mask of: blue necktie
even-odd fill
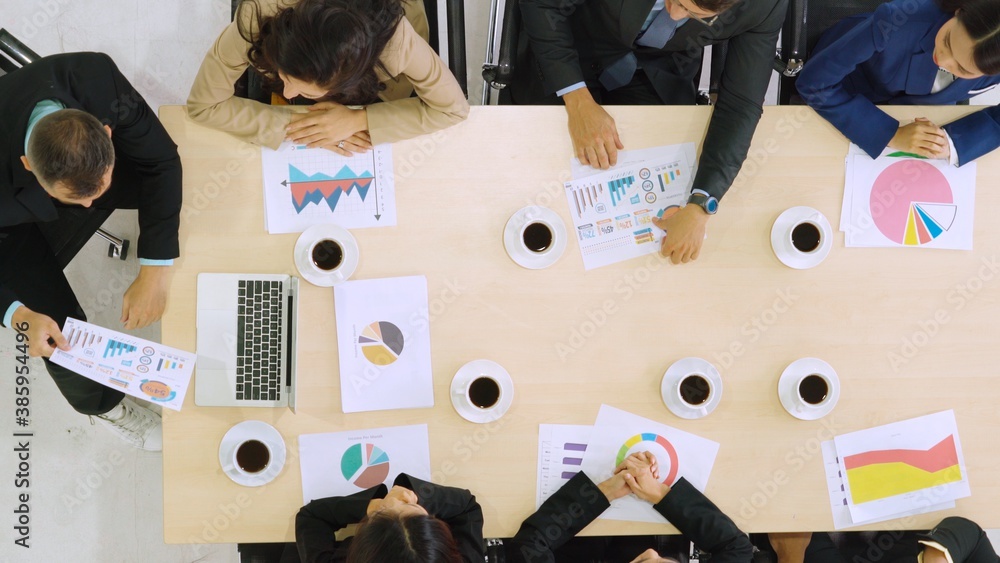
[[[677,28],[687,20],[676,21],[671,18],[669,12],[665,9],[659,12],[647,28],[635,42],[639,46],[662,49],[673,36]],[[611,91],[628,84],[632,79],[638,67],[638,62],[634,53],[631,51],[604,69],[599,79],[606,90]]]

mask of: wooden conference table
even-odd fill
[[[561,181],[568,179],[571,148],[562,107],[474,107],[468,120],[450,130],[393,146],[399,226],[354,230],[362,257],[354,279],[423,274],[429,280],[435,408],[344,414],[341,409],[332,289],[302,283],[299,340],[299,414],[283,409],[198,408],[189,392],[182,412],[164,411],[164,518],[167,543],[294,541],[294,517],[302,501],[297,435],[428,422],[434,481],[473,490],[484,511],[486,537],[508,537],[534,511],[538,423],[592,424],[603,402],[722,443],[706,492],[746,532],[829,530],[833,524],[818,442],[839,434],[951,408],[955,409],[973,493],[952,510],[877,524],[868,529],[928,528],[947,514],[961,514],[986,527],[1000,527],[996,421],[1000,384],[995,353],[1000,313],[1000,225],[989,219],[1000,207],[1000,153],[979,160],[974,252],[846,248],[838,231],[829,257],[817,268],[798,272],[780,264],[771,251],[768,234],[775,218],[788,206],[807,205],[821,210],[835,227],[839,220],[847,141],[812,111],[802,107],[766,107],[744,169],[710,226],[699,261],[677,267],[650,256],[586,272],[575,241],[553,267],[533,272],[515,265],[504,252],[501,235],[507,218],[526,204],[550,206],[573,230]],[[182,107],[164,107],[160,116],[179,147],[185,170],[180,257],[163,326],[164,344],[195,350],[196,275],[200,272],[296,273],[291,254],[297,235],[268,235],[264,228],[259,150],[189,121]],[[279,478],[259,489],[240,487],[225,477],[217,459],[220,439],[233,424],[248,419],[264,420],[282,432],[289,457]],[[516,394],[509,414],[489,426],[465,422],[452,408],[447,390],[458,367],[479,357],[497,361],[512,374]],[[776,392],[778,376],[790,362],[808,355],[824,359],[838,371],[842,386],[839,406],[822,421],[795,420],[781,408]],[[725,387],[720,407],[707,418],[688,422],[669,413],[658,396],[661,377],[670,364],[686,355],[710,359],[721,372]],[[627,148],[702,141],[710,112],[709,108],[610,108]],[[669,533],[669,525],[596,521],[587,534]],[[968,107],[890,108],[900,119],[924,115],[941,124],[974,109]]]

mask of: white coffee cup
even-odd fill
[[[833,399],[834,384],[827,375],[814,372],[803,374],[795,380],[794,386],[791,390],[793,394],[793,401],[801,411],[818,411],[824,409]]]
[[[675,387],[675,392],[682,404],[692,409],[701,409],[706,407],[711,400],[714,394],[714,387],[709,377],[701,373],[693,372],[687,374],[678,380]]]
[[[466,402],[468,406],[480,411],[488,411],[500,404],[503,397],[503,389],[499,382],[492,376],[485,374],[479,374],[470,380],[464,389],[457,393]]]
[[[806,219],[792,226],[788,233],[788,241],[791,249],[795,252],[805,255],[816,253],[823,245],[823,230],[820,225],[813,221]]]
[[[248,476],[254,476],[263,473],[270,465],[274,457],[270,447],[262,440],[254,438],[249,438],[239,443],[233,451],[232,462],[234,468],[239,472]]]
[[[538,255],[544,255],[552,251],[556,246],[556,230],[549,222],[542,219],[530,219],[525,221],[519,232],[519,240],[524,249],[533,254]]]

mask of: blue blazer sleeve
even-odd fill
[[[945,130],[953,141],[958,157],[959,166],[966,164],[996,149],[1000,144],[1000,107],[993,106],[968,115],[944,126]]]
[[[881,110],[872,102],[863,96],[849,93],[844,84],[845,79],[860,65],[877,53],[884,51],[893,39],[893,33],[885,31],[898,28],[892,21],[906,21],[907,15],[896,3],[881,4],[873,14],[810,58],[797,80],[796,85],[805,102],[873,158],[879,156],[899,127],[899,122]]]

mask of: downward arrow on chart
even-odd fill
[[[374,186],[376,190],[375,198],[376,208],[376,212],[375,216],[376,220],[380,220],[379,205],[378,195],[379,191],[379,186],[377,185],[375,186]]]

